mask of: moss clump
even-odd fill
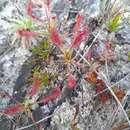
[[[40,59],[44,60],[48,60],[49,56],[50,56],[51,50],[49,43],[50,42],[46,39],[44,39],[38,46],[34,46],[31,50],[34,55],[35,55]]]

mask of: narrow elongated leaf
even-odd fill
[[[104,44],[105,49],[110,49],[110,43],[107,41],[105,41]]]
[[[86,58],[90,61],[92,57],[93,51],[91,47],[86,55]]]
[[[119,13],[111,20],[110,21],[108,25],[108,28],[110,32],[115,32],[119,26],[122,15],[123,14]]]
[[[29,0],[27,6],[27,14],[32,18],[36,20],[38,19],[34,16],[33,17],[32,11],[33,5],[32,0]]]
[[[33,5],[32,4],[32,0],[30,0],[28,1],[27,10],[27,14],[30,16],[32,16],[32,9]]]
[[[73,30],[74,33],[79,31],[82,20],[82,16],[80,15],[79,14],[76,18],[76,23]]]
[[[71,89],[74,89],[76,86],[76,81],[75,77],[71,74],[69,74],[67,81],[67,87]]]
[[[49,9],[50,5],[51,0],[44,0],[44,2],[47,6]]]
[[[128,61],[130,61],[130,52],[129,50],[127,54],[128,56]]]
[[[52,28],[50,31],[50,36],[52,41],[56,46],[61,47],[62,43],[62,42],[58,33],[57,29],[56,28]]]
[[[88,27],[84,27],[82,31],[75,36],[73,42],[72,40],[71,48],[75,48],[76,47],[84,40],[88,37],[89,33]]]
[[[17,113],[20,112],[24,111],[24,106],[21,104],[17,104],[13,106],[11,106],[6,108],[3,113],[8,115],[12,115]]]
[[[61,92],[60,87],[56,87],[51,93],[51,94],[47,96],[42,98],[40,101],[40,103],[42,103],[46,104],[50,101],[54,100],[60,96],[61,94]]]
[[[34,81],[33,85],[31,89],[27,94],[28,97],[32,97],[33,96],[39,91],[41,83],[40,80],[35,78]]]
[[[46,85],[45,86],[49,84],[49,75],[46,71],[43,75],[42,81],[42,85]]]

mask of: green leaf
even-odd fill
[[[47,60],[49,58],[50,52],[51,51],[49,45],[49,43],[47,39],[44,39],[40,44],[39,46],[35,46],[31,49],[33,54],[36,55],[41,59]]]
[[[25,19],[23,20],[14,20],[13,19],[14,23],[10,28],[11,31],[15,31],[19,29],[26,29],[35,30],[39,27],[38,26],[32,19]]]
[[[47,85],[49,84],[49,75],[46,71],[43,75],[42,81],[42,85],[46,86]]]
[[[130,61],[130,50],[127,55],[128,55],[128,61]]]
[[[33,77],[40,77],[41,76],[40,71],[40,66],[35,67],[32,71],[33,75]]]
[[[27,19],[25,22],[26,28],[32,28],[33,24],[33,21],[31,19]]]
[[[119,26],[121,19],[122,15],[123,14],[119,13],[118,14],[114,16],[114,18],[110,20],[108,24],[108,28],[110,32],[114,32],[118,30],[117,29]]]
[[[47,86],[49,83],[49,73],[47,72],[42,72],[39,66],[35,67],[32,71],[33,75],[33,77],[37,77],[41,82],[42,85],[40,86]]]

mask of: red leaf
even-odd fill
[[[85,80],[86,80],[90,83],[96,84],[97,82],[97,76],[98,76],[96,72],[94,71],[90,72],[88,72],[86,73]]]
[[[44,98],[40,100],[40,103],[42,103],[46,104],[50,101],[54,100],[61,95],[61,92],[60,87],[55,88],[52,92],[51,95],[44,97],[42,97]]]
[[[48,7],[49,9],[50,4],[50,0],[45,0],[44,2]]]
[[[71,89],[74,89],[76,86],[76,81],[75,77],[71,74],[69,74],[67,81],[67,87]]]
[[[5,109],[3,113],[8,115],[12,115],[18,112],[20,112],[24,111],[24,106],[21,104],[16,104],[15,106],[11,106]]]
[[[21,30],[17,30],[17,33],[22,37],[30,38],[33,37],[37,36],[37,33],[32,31],[28,31],[28,30],[23,29]]]
[[[101,80],[98,79],[97,82],[96,92],[98,93],[101,93],[100,95],[99,96],[100,101],[103,103],[106,103],[104,102],[108,101],[109,97],[109,93],[104,92],[102,93],[101,92],[105,89],[105,83]]]
[[[32,11],[33,5],[32,0],[29,0],[27,6],[27,14],[34,19],[38,20],[37,19],[36,17],[32,15]]]
[[[90,61],[92,57],[92,50],[91,47],[86,55],[86,58]]]
[[[79,31],[82,19],[82,16],[80,15],[79,14],[76,18],[76,24],[75,24],[73,32],[74,32],[74,33]]]
[[[106,49],[110,49],[110,45],[108,41],[106,41],[104,42],[105,48]]]
[[[108,101],[109,97],[109,95],[105,94],[101,94],[99,97],[100,100],[103,104],[107,102],[105,101]]]
[[[39,91],[41,82],[40,81],[40,80],[35,78],[34,81],[33,85],[31,89],[27,94],[27,96],[32,97],[33,96]]]
[[[50,32],[50,36],[52,41],[56,46],[61,47],[62,42],[61,41],[60,37],[56,28],[52,28]]]
[[[84,28],[80,33],[75,36],[73,41],[71,45],[71,48],[75,48],[76,47],[87,37],[88,37],[89,33],[88,27],[84,27]]]
[[[121,100],[122,100],[125,95],[125,92],[123,90],[119,89],[115,92],[115,94],[121,102]]]
[[[30,0],[28,1],[27,10],[27,14],[30,16],[32,16],[32,6],[33,8],[32,0]]]

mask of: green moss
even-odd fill
[[[130,61],[130,50],[128,53],[128,61]]]
[[[49,41],[46,39],[45,39],[39,44],[41,45],[35,46],[31,49],[33,54],[37,56],[38,56],[38,58],[45,60],[47,60],[49,58],[51,50],[49,45]]]
[[[42,81],[42,86],[45,86],[49,84],[49,75],[46,71],[44,74],[43,72]]]
[[[34,77],[38,77],[36,78],[40,79],[42,86],[47,86],[49,83],[49,73],[45,71],[46,72],[42,72],[42,71],[39,66],[37,67],[35,67],[32,71],[33,75],[32,73],[32,79]]]

